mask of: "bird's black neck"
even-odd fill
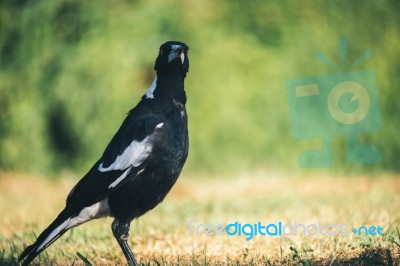
[[[181,74],[175,73],[157,73],[156,86],[152,94],[154,99],[164,101],[172,101],[174,100],[186,105],[186,94],[184,90],[184,78]]]

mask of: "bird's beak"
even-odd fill
[[[174,49],[169,53],[168,58],[168,63],[169,63],[175,59],[179,56],[181,60],[182,65],[183,64],[185,60],[185,55],[183,51],[183,48],[181,47],[179,47]]]

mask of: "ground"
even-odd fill
[[[138,220],[132,221],[130,243],[139,262],[145,265],[342,265],[400,265],[400,176],[391,174],[345,175],[321,173],[285,174],[266,171],[258,171],[252,174],[239,174],[235,177],[193,175],[184,173],[174,188],[162,204]],[[63,207],[69,191],[77,181],[77,177],[68,175],[55,181],[44,177],[2,172],[0,176],[0,265],[17,265],[17,255],[47,226]],[[112,218],[93,221],[69,231],[33,261],[34,265],[126,265],[125,260],[110,230]],[[278,223],[332,226],[322,235],[304,235],[300,227],[298,235],[284,237],[258,235],[247,241],[246,236],[206,235],[204,227],[199,224],[228,224],[236,222],[244,224],[261,222],[265,224]],[[350,232],[347,236],[339,235],[339,225],[345,225],[352,229],[362,226],[375,227],[368,236],[361,228],[360,235]],[[382,236],[377,233],[378,226],[382,228]],[[192,226],[189,231],[189,222]]]

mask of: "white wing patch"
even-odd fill
[[[118,184],[128,175],[131,170],[132,167],[129,167],[123,174],[112,183],[110,184],[108,188],[109,188],[109,189],[114,187]]]
[[[99,171],[104,172],[114,170],[123,170],[131,166],[137,167],[142,164],[144,160],[148,157],[151,152],[153,147],[153,143],[150,139],[151,135],[144,139],[140,142],[134,141],[127,147],[121,155],[117,156],[116,160],[108,167],[103,167],[103,163],[100,164],[98,168]]]
[[[146,92],[146,98],[154,99],[154,92],[156,88],[157,84],[157,76],[156,76],[153,81],[150,87]]]
[[[130,166],[122,175],[111,184],[110,184],[108,188],[110,189],[114,187],[119,184],[122,180],[124,180],[128,173],[129,175],[131,168]],[[139,170],[136,175],[137,176],[145,170],[144,168],[140,170]]]

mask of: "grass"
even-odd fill
[[[141,265],[396,265],[400,264],[400,176],[385,174],[369,177],[364,176],[300,175],[286,175],[261,171],[250,175],[239,175],[235,178],[193,177],[187,174],[182,177],[164,203],[138,220],[132,221],[130,243]],[[45,178],[11,173],[0,173],[0,265],[17,265],[17,257],[24,247],[32,242],[64,206],[66,196],[77,178],[67,176],[54,182]],[[110,230],[112,220],[108,218],[94,221],[69,231],[36,259],[32,265],[126,265],[125,260]],[[348,236],[306,236],[301,234],[284,238],[255,236],[251,241],[246,241],[244,236],[207,236],[203,233],[188,233],[188,221],[195,219],[194,224],[207,223],[214,224],[238,221],[242,223],[271,222],[314,224],[348,224],[352,227],[365,226],[383,226],[384,236],[357,236],[352,234]]]

